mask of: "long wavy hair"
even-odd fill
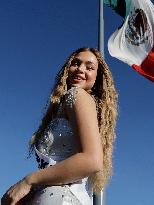
[[[94,99],[96,104],[98,123],[102,146],[103,152],[103,169],[100,171],[90,176],[90,181],[95,192],[100,192],[106,185],[110,178],[112,174],[112,160],[113,148],[115,137],[115,130],[117,115],[117,100],[118,96],[115,87],[111,72],[110,71],[108,66],[102,57],[100,52],[96,49],[92,48],[80,48],[72,53],[63,66],[57,75],[56,78],[55,84],[50,94],[48,108],[45,114],[39,127],[32,137],[30,143],[30,150],[32,151],[36,142],[43,133],[46,128],[52,119],[56,117],[59,105],[64,96],[64,93],[69,89],[67,80],[68,78],[68,70],[70,67],[71,63],[75,56],[81,52],[89,51],[93,53],[96,57],[98,62],[98,67],[96,80],[92,88],[90,94]]]

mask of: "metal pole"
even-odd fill
[[[93,205],[104,205],[103,198],[103,192],[99,193],[101,194],[95,193],[94,192],[93,199]]]
[[[101,52],[103,57],[104,57],[104,15],[103,2],[104,2],[103,0],[99,0],[99,23],[98,28],[99,26],[98,31],[98,48],[100,52]]]
[[[104,58],[104,25],[103,10],[103,0],[99,0],[99,16],[98,31],[98,49],[101,53]],[[100,194],[94,193],[93,200],[93,205],[105,205],[104,202],[104,190],[103,192],[102,190]]]

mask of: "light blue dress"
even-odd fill
[[[49,166],[53,166],[57,163],[69,157],[78,152],[77,146],[77,142],[75,136],[67,119],[63,117],[59,117],[52,120],[48,127],[45,131],[44,135],[39,139],[35,146],[35,150],[37,162],[38,162],[39,168],[44,168]],[[37,187],[33,190],[29,202],[28,200],[28,205],[93,205],[92,198],[93,194],[92,189],[89,183],[88,177],[78,181],[70,184],[54,186],[45,186]],[[71,88],[67,93],[67,102],[69,106],[72,106],[72,103],[75,103],[75,99],[74,94],[77,90],[77,88]]]

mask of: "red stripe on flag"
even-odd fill
[[[142,63],[140,66],[133,64],[132,67],[138,72],[142,75],[149,79],[150,80],[154,82],[154,46],[153,48],[146,58]]]

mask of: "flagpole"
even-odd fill
[[[98,49],[101,53],[104,59],[104,24],[103,5],[104,1],[103,0],[99,0],[99,19],[98,23],[99,21],[98,26]],[[93,205],[105,205],[104,202],[105,204],[104,199],[104,191],[100,191],[102,192],[100,194],[94,193],[93,200]]]
[[[99,23],[98,28],[98,48],[100,52],[101,52],[103,57],[104,57],[104,10],[103,5],[104,1],[103,0],[99,0],[99,21],[98,25]]]

